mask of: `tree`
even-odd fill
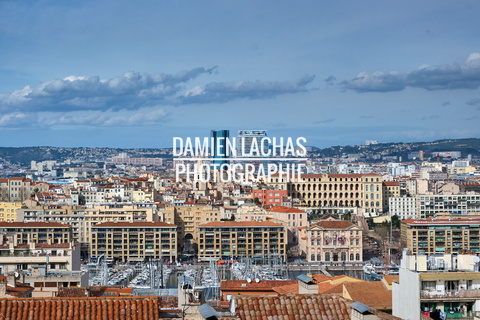
[[[397,229],[401,228],[400,227],[400,222],[401,222],[398,216],[397,215],[393,215],[391,218],[392,224],[392,228]]]

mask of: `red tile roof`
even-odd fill
[[[106,297],[84,298],[30,298],[0,299],[0,312],[5,315],[7,310],[10,310],[9,319],[69,319],[73,320],[88,319],[159,319],[159,304],[158,297]]]
[[[388,186],[399,186],[399,182],[397,181],[385,181],[384,180],[383,185]]]
[[[276,206],[266,210],[269,211],[275,212],[290,213],[306,213],[305,211],[295,208],[291,207],[281,206]]]
[[[268,221],[212,221],[214,222],[209,222],[198,226],[201,227],[244,227],[248,226],[273,227],[279,227],[283,225],[276,223],[275,223]]]
[[[108,222],[100,223],[94,226],[92,226],[92,228],[105,227],[176,227],[176,225],[163,222],[156,222],[142,221],[139,221],[135,222]]]
[[[399,275],[384,275],[383,277],[385,281],[388,285],[392,285],[393,282],[398,283],[399,281]]]
[[[435,218],[431,217],[433,218],[417,219],[407,219],[402,221],[402,223],[410,225],[454,225],[452,224],[459,225],[476,224],[476,225],[480,224],[480,219],[476,218]]]
[[[271,288],[280,295],[285,295],[298,294],[299,290],[298,282],[295,282],[297,283],[275,287]]]
[[[321,320],[325,319],[334,320],[345,320],[350,319],[351,309],[346,300],[338,296],[324,295],[298,295],[294,296],[274,296],[270,297],[266,296],[260,297],[236,297],[237,308],[236,313],[239,319],[244,320],[259,320],[282,319],[298,319]]]
[[[385,286],[379,281],[368,281],[366,282],[353,282],[345,283],[344,287],[351,299],[351,300],[360,302],[370,307],[381,311],[388,310],[392,310],[392,291],[387,290]]]
[[[325,229],[345,229],[355,225],[351,223],[351,222],[343,220],[323,220],[318,222],[311,225],[310,228],[314,226],[318,226]]]
[[[315,281],[320,282],[326,281],[331,279],[332,278],[323,274],[316,274],[311,277],[315,280]]]

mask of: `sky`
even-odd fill
[[[68,1],[0,0],[0,147],[32,146],[149,148],[172,147],[173,137],[208,137],[211,130],[228,129],[233,137],[238,130],[265,129],[271,137],[305,137],[309,146],[359,145],[368,140],[383,142],[412,142],[456,138],[480,138],[480,0],[457,1],[323,0],[282,1],[276,0],[216,0]]]

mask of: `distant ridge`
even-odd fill
[[[40,146],[36,147],[0,147],[0,162],[9,162],[12,164],[29,165],[32,160],[37,161],[44,161],[49,160],[64,161],[68,159],[75,160],[77,159],[86,162],[94,162],[103,161],[122,152],[126,153],[131,157],[154,157],[171,158],[171,148],[114,148],[100,147],[96,148],[76,147],[57,147]],[[423,151],[427,153],[431,152],[450,151],[460,151],[463,158],[470,154],[474,157],[480,157],[480,138],[469,138],[465,139],[446,139],[429,142],[412,142],[408,143],[398,142],[373,144],[369,145],[358,145],[334,146],[322,149],[312,146],[309,156],[326,157],[340,157],[347,154],[360,154],[368,158],[376,154],[380,154],[383,156],[393,156],[402,157],[405,161],[408,154],[414,152]]]

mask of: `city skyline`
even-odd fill
[[[194,1],[169,2],[147,1],[140,3],[117,1],[71,3],[38,1],[23,3],[4,1],[0,3],[0,41],[6,50],[0,50],[0,124],[1,146],[129,147],[170,148],[174,137],[208,137],[211,130],[227,129],[231,131],[265,129],[271,137],[306,137],[308,146],[357,145],[369,139],[384,142],[408,142],[480,137],[478,125],[480,110],[480,49],[477,39],[479,3],[474,1],[455,2],[439,1],[414,2],[350,1],[340,2],[310,1],[290,3],[244,1],[199,3]]]

